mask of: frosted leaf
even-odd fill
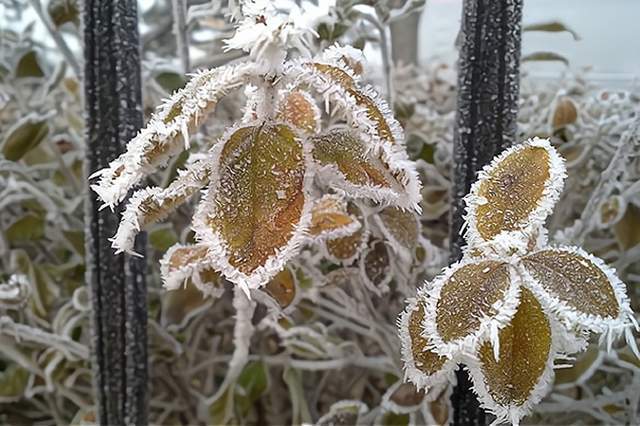
[[[388,285],[393,277],[391,267],[391,260],[387,246],[383,241],[377,240],[371,240],[367,248],[364,252],[360,261],[360,270],[363,281],[367,287],[377,294],[388,291]]]
[[[403,142],[403,137],[401,129],[399,125],[393,116],[388,106],[373,89],[369,87],[361,88],[358,84],[355,74],[351,69],[346,67],[332,64],[318,63],[312,63],[308,65],[326,79],[340,87],[348,98],[347,104],[352,103],[352,110],[360,110],[371,125],[371,129],[375,134],[376,138],[391,144],[399,144]]]
[[[424,289],[422,289],[415,298],[409,299],[407,307],[398,320],[398,326],[402,344],[401,349],[405,372],[405,378],[415,384],[419,390],[446,383],[456,364],[433,351],[429,341],[423,336],[425,316],[425,308]]]
[[[473,185],[470,194],[466,197],[468,226],[467,239],[472,247],[487,241],[495,240],[499,237],[515,237],[510,241],[506,238],[507,243],[516,243],[527,237],[540,226],[551,211],[559,196],[565,175],[565,170],[562,158],[558,155],[548,140],[533,139],[508,150],[496,158],[480,172],[478,181]]]
[[[368,407],[362,401],[348,400],[344,400],[332,404],[328,413],[322,416],[316,423],[317,426],[350,426],[358,424],[360,417],[368,411]]]
[[[413,252],[417,245],[420,234],[420,225],[417,217],[414,212],[394,207],[386,207],[379,212],[375,217],[378,226],[385,237],[389,242],[393,250],[406,262],[410,262]]]
[[[342,237],[329,239],[325,240],[325,246],[326,252],[329,258],[339,263],[346,264],[352,263],[360,254],[365,249],[369,236],[369,232],[364,225],[350,235]],[[349,204],[347,208],[348,213],[353,216],[360,222],[365,223],[362,213],[359,208],[353,204]]]
[[[630,309],[624,286],[611,268],[607,267],[601,260],[577,248],[547,248],[522,257],[522,263],[532,281],[532,287],[541,300],[571,327],[577,327],[599,332],[611,331],[615,334],[620,333],[625,327],[630,325]]]
[[[545,315],[540,304],[530,291],[522,289],[519,306],[511,322],[499,334],[499,357],[497,361],[491,342],[486,342],[479,347],[478,354],[479,366],[471,366],[470,369],[476,390],[483,405],[496,415],[498,422],[509,421],[517,425],[520,419],[529,412],[532,405],[538,402],[547,392],[552,385],[553,368],[552,330],[548,319]]]
[[[613,195],[602,202],[598,209],[597,220],[598,226],[603,229],[607,229],[619,222],[624,217],[627,207],[627,203],[624,197],[617,195]]]
[[[299,250],[310,220],[308,196],[307,155],[301,142],[291,128],[282,124],[265,123],[229,130],[212,154],[217,160],[213,167],[214,175],[205,200],[200,205],[194,219],[194,228],[198,240],[209,245],[215,252],[213,257],[217,267],[227,279],[240,285],[245,289],[259,287],[267,283]]]
[[[213,110],[218,101],[230,91],[238,87],[251,70],[251,65],[242,64],[235,66],[227,66],[196,73],[186,86],[178,91],[154,113],[146,126],[128,143],[126,152],[110,163],[109,167],[99,171],[91,177],[99,177],[99,182],[91,187],[107,205],[112,207],[122,201],[128,191],[145,177],[166,164],[169,159],[190,145],[188,137]]]
[[[419,409],[425,399],[426,393],[424,389],[418,389],[413,383],[398,381],[387,390],[383,396],[381,405],[386,409],[398,414],[410,413]]]
[[[332,239],[330,239],[325,242],[326,250],[329,256],[339,262],[345,264],[351,263],[362,251],[366,245],[365,231],[361,228],[349,236]]]
[[[186,245],[176,244],[169,249],[160,261],[161,267],[161,275],[165,288],[172,290],[176,290],[183,286],[185,286],[190,282],[206,295],[210,295],[216,297],[223,293],[223,288],[219,279],[219,275],[214,269],[209,248],[205,245],[201,244],[193,245]]]
[[[304,133],[309,134],[314,134],[318,132],[320,128],[320,112],[315,102],[307,92],[298,90],[289,93],[281,99],[278,108],[277,118],[297,128]]]
[[[400,182],[403,192],[400,200],[386,200],[405,207],[410,207],[419,210],[420,194],[420,184],[414,163],[408,159],[404,146],[404,135],[401,127],[386,102],[370,87],[361,87],[358,82],[358,78],[352,69],[343,61],[336,63],[319,62],[293,62],[287,67],[285,74],[293,79],[296,84],[306,83],[323,97],[327,105],[337,105],[335,111],[346,119],[347,123],[355,137],[384,164],[396,182]]]
[[[315,202],[311,210],[311,221],[309,234],[315,238],[333,238],[351,235],[362,227],[356,217],[347,212],[347,203],[343,198],[337,195],[326,194],[319,200]]]
[[[287,267],[273,277],[266,285],[264,289],[278,304],[283,309],[284,309],[290,306],[296,297],[296,286],[295,279],[291,271]]]
[[[378,202],[399,204],[406,207],[410,203],[407,194],[407,190],[403,185],[391,172],[389,165],[367,148],[367,145],[352,132],[343,130],[334,130],[322,135],[310,138],[313,145],[313,157],[320,167],[318,174],[321,180],[330,186],[344,191],[350,196],[357,198],[366,197]]]
[[[310,66],[312,67],[331,81],[340,85],[345,88],[351,88],[355,87],[356,82],[356,78],[352,71],[339,66],[321,63],[311,63]]]
[[[186,202],[203,187],[208,184],[211,174],[208,161],[202,160],[191,165],[186,169],[178,172],[178,176],[166,189],[155,187],[138,190],[133,194],[122,215],[122,219],[117,232],[112,241],[112,247],[116,248],[116,253],[124,251],[131,252],[133,248],[135,235],[150,225],[164,219],[173,211],[182,204]]]
[[[488,336],[493,336],[511,319],[518,301],[519,281],[514,276],[509,265],[501,260],[488,260],[467,260],[453,265],[433,282],[427,311],[429,315],[425,325],[425,333],[433,342],[433,346],[438,353],[451,356],[459,350],[473,352],[480,340]]]
[[[562,128],[568,125],[572,124],[577,120],[578,114],[577,108],[574,102],[568,97],[563,98],[559,99],[555,107],[552,119],[552,126],[553,130]]]

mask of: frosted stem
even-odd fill
[[[29,0],[30,3],[41,21],[49,33],[67,62],[71,67],[76,77],[80,78],[82,75],[80,66],[77,60],[59,31],[53,26],[53,24],[47,15],[43,12],[41,4],[39,0]]]
[[[187,23],[186,20],[187,10],[186,0],[172,0],[173,22],[173,31],[176,37],[176,43],[177,53],[180,58],[183,74],[189,72],[190,68],[189,44]]]
[[[223,382],[213,396],[204,401],[204,406],[209,406],[222,397],[224,393],[230,385],[234,383],[242,371],[248,360],[250,341],[254,331],[252,320],[256,305],[255,301],[249,299],[242,289],[238,286],[234,286],[233,305],[236,311],[236,321],[234,327],[234,337],[233,339],[235,348],[227,369],[227,373]]]

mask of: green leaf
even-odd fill
[[[281,377],[287,386],[289,391],[290,402],[292,409],[292,424],[312,423],[311,416],[306,399],[304,397],[304,392],[299,371],[286,366]]]
[[[410,418],[409,414],[398,414],[388,411],[381,415],[378,422],[381,426],[402,426],[410,424]]]
[[[44,226],[45,226],[43,218],[32,214],[28,214],[14,221],[7,229],[5,233],[5,236],[9,242],[13,243],[41,239],[44,235]]]
[[[209,423],[216,425],[234,424],[239,423],[235,421],[233,412],[234,402],[232,387],[228,387],[222,396],[209,406]]]
[[[15,76],[19,78],[28,77],[44,77],[44,73],[40,65],[35,51],[31,50],[23,55],[18,62],[15,72]]]
[[[85,250],[84,239],[84,232],[80,230],[63,230],[62,233],[65,238],[70,244],[73,248],[76,253],[84,257]]]
[[[168,93],[172,93],[177,90],[183,87],[186,83],[185,78],[180,74],[174,72],[166,71],[158,73],[155,77],[156,82]]]
[[[568,67],[569,63],[568,59],[561,55],[553,52],[540,51],[538,52],[534,52],[523,56],[521,60],[522,62],[543,61],[556,61],[564,63]]]
[[[23,394],[27,386],[29,375],[28,371],[14,363],[10,363],[6,369],[0,373],[0,403],[14,402],[23,397]]]
[[[9,70],[4,64],[0,63],[0,82],[3,82],[5,78],[9,73]]]
[[[28,152],[40,144],[48,134],[49,127],[46,121],[33,118],[28,118],[10,130],[8,135],[5,139],[2,146],[2,154],[9,160],[14,161],[18,161]]]
[[[160,252],[165,252],[172,246],[178,242],[178,237],[176,233],[171,224],[160,226],[155,229],[149,233],[149,242],[152,247],[156,250]]]
[[[59,27],[66,23],[71,22],[78,26],[79,26],[79,9],[77,0],[53,0],[49,2],[47,9],[52,21],[56,27]]]
[[[244,417],[249,411],[255,402],[268,390],[269,384],[269,378],[266,366],[261,362],[250,362],[244,369],[237,380],[235,389],[236,397],[235,405],[239,417]]]
[[[564,23],[557,21],[550,21],[541,23],[527,25],[523,27],[522,31],[525,32],[530,31],[553,32],[566,32],[572,35],[575,41],[581,40],[579,36],[575,31],[568,27]]]

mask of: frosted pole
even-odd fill
[[[101,209],[95,193],[89,191],[87,195],[86,210],[88,228],[86,232],[87,264],[86,280],[90,288],[93,316],[92,321],[92,361],[95,379],[96,409],[100,425],[147,424],[147,364],[145,258],[129,258],[122,255],[115,255],[109,240],[116,232],[119,222],[120,210]],[[106,1],[86,0],[83,7],[85,68],[84,75],[86,123],[87,163],[88,175],[107,166],[108,162],[124,151],[126,142],[134,136],[143,123],[141,100],[140,60],[137,9],[135,0]],[[144,253],[145,237],[138,237],[135,249],[138,253]]]
[[[461,247],[465,242],[460,234],[463,222],[464,206],[463,198],[469,191],[478,171],[496,155],[515,142],[519,91],[519,71],[521,36],[522,0],[464,0],[461,29],[456,124],[454,132],[454,177],[452,197],[450,237],[451,241],[451,261],[457,261],[461,256]],[[470,381],[466,373],[460,369],[457,373],[458,383],[451,398],[454,409],[454,425],[485,425],[486,418],[471,389]]]

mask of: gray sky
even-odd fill
[[[523,35],[523,54],[539,51],[553,51],[566,57],[574,69],[592,66],[591,77],[597,80],[636,82],[636,87],[640,76],[640,0],[524,0],[523,24],[530,24],[558,20],[577,32],[582,39],[576,42],[569,33],[550,33],[528,32]],[[420,27],[421,36],[420,57],[423,62],[435,56],[455,58],[453,46],[460,23],[462,0],[428,0],[427,5]],[[566,68],[560,63],[529,63],[524,66],[535,75],[542,77],[549,77],[560,74]]]

